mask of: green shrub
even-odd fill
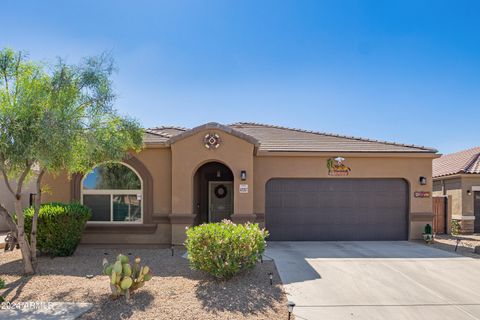
[[[451,220],[451,234],[454,235],[458,235],[460,233],[461,229],[461,228],[460,224],[458,220]]]
[[[5,286],[5,282],[1,277],[0,279],[0,290],[4,288]],[[4,297],[0,295],[0,302],[4,302],[5,301]]]
[[[73,254],[80,241],[83,232],[87,221],[91,218],[91,209],[78,203],[65,204],[61,203],[50,203],[41,205],[38,219],[37,236],[37,248],[43,253],[55,256],[69,256]],[[30,236],[32,220],[34,212],[34,207],[25,209],[25,231]]]
[[[259,228],[258,224],[235,224],[227,220],[217,223],[210,223],[188,228],[185,244],[188,254],[188,258],[193,269],[204,271],[219,279],[229,279],[241,270],[253,267],[260,258],[260,255],[264,252],[266,244],[265,238],[268,237],[268,231]]]

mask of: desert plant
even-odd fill
[[[5,286],[5,282],[1,277],[0,279],[0,290],[2,290]],[[0,303],[5,301],[4,297],[0,295]]]
[[[229,279],[242,270],[253,267],[259,260],[265,249],[266,243],[265,238],[268,237],[268,231],[259,227],[258,224],[235,224],[227,220],[217,223],[210,223],[188,228],[185,244],[188,254],[188,258],[193,269],[204,271],[219,279]]]
[[[121,254],[119,254],[115,262],[110,265],[106,257],[103,261],[103,273],[109,276],[110,282],[110,286],[112,293],[112,297],[115,299],[122,295],[124,295],[128,301],[131,294],[139,288],[144,286],[145,282],[151,280],[152,276],[151,271],[149,267],[140,265],[141,260],[140,257],[136,257],[132,266],[129,261],[129,257]]]
[[[426,224],[426,226],[424,228],[424,234],[432,234],[432,228],[430,224]]]
[[[451,220],[451,234],[454,235],[458,235],[460,233],[461,229],[461,228],[460,224],[458,220]]]
[[[43,176],[48,175],[86,173],[99,163],[122,160],[128,155],[141,149],[144,131],[136,120],[121,116],[113,106],[115,96],[111,80],[114,69],[113,59],[107,54],[85,59],[77,65],[69,65],[61,58],[54,64],[31,60],[25,52],[16,52],[10,49],[0,49],[0,136],[0,170],[6,193],[5,201],[10,200],[15,210],[9,212],[4,205],[0,203],[0,215],[5,218],[20,247],[25,274],[35,273],[37,246],[37,220],[42,200]],[[35,211],[28,237],[25,231],[25,218],[22,204],[25,194],[25,186],[30,179],[34,181],[36,194],[34,203]]]
[[[423,238],[426,243],[428,244],[433,243],[433,239],[432,228],[430,224],[426,224],[426,226],[424,228]]]
[[[81,239],[86,223],[91,218],[91,209],[78,203],[62,204],[64,203],[50,203],[48,204],[43,204],[40,209],[38,219],[38,228],[37,232],[38,248],[42,253],[48,254],[54,256],[68,256],[73,254]],[[28,236],[30,233],[34,212],[34,208],[31,207],[24,210],[25,218],[25,227]]]

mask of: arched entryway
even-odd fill
[[[199,167],[194,176],[194,196],[193,211],[196,215],[196,224],[200,224],[210,222],[218,222],[224,219],[230,219],[234,209],[234,196],[233,181],[234,177],[232,171],[225,165],[219,162],[208,162]]]

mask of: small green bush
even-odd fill
[[[185,244],[188,254],[188,258],[193,269],[204,271],[219,279],[228,279],[234,276],[238,272],[245,269],[253,267],[259,260],[265,249],[266,243],[265,238],[268,237],[268,231],[259,228],[258,224],[235,224],[227,220],[217,223],[210,223],[188,228]]]
[[[5,281],[1,278],[0,279],[0,290],[3,289],[4,289],[5,285]],[[4,302],[5,301],[4,297],[0,295],[0,302]]]
[[[91,218],[91,209],[78,203],[63,204],[65,203],[50,203],[41,205],[38,219],[37,236],[37,248],[43,253],[55,256],[69,256],[73,254],[80,241],[83,232],[87,221]],[[34,207],[25,209],[25,229],[27,234],[30,235],[33,216],[34,214]]]
[[[461,228],[460,224],[458,220],[451,220],[451,234],[454,235],[458,235],[460,233],[461,229]]]

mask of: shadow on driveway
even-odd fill
[[[318,242],[304,241],[290,242],[277,241],[268,243],[266,255],[274,259],[277,268],[284,284],[320,279],[323,277],[310,264],[307,260],[318,259],[333,259],[337,260],[362,259],[434,259],[457,258],[464,258],[454,253],[415,243],[406,241],[333,241],[331,242],[325,241]]]

